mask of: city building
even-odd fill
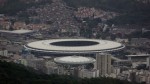
[[[136,55],[125,55],[128,57],[128,61],[129,59],[132,63],[132,65],[134,68],[140,64],[146,64],[148,68],[149,65],[150,67],[150,54],[140,54]]]
[[[0,35],[1,37],[5,37],[5,38],[10,40],[14,42],[17,42],[21,40],[26,40],[28,37],[29,36],[35,33],[35,31],[31,30],[19,29],[21,30],[15,30],[11,31],[5,30],[0,30]]]
[[[95,69],[90,70],[84,69],[83,69],[79,71],[79,77],[84,78],[92,78],[99,77],[99,70]]]
[[[31,51],[31,53],[38,55],[47,55],[54,58],[56,57],[56,58],[60,56],[72,56],[72,60],[76,60],[77,59],[73,56],[87,56],[91,57],[96,58],[96,65],[95,67],[96,71],[87,71],[88,72],[90,76],[87,77],[97,77],[97,75],[91,75],[94,74],[99,74],[99,76],[105,76],[110,74],[111,72],[111,60],[112,56],[109,54],[106,53],[108,52],[112,52],[120,50],[124,48],[125,46],[120,43],[119,43],[112,41],[105,40],[93,39],[52,39],[50,40],[44,40],[32,42],[25,45],[24,46],[27,50]],[[64,66],[64,63],[56,62],[55,58],[54,60],[58,65],[58,74],[74,74],[74,70],[76,71],[77,71],[76,75],[79,74],[78,69],[76,70],[76,68],[72,68],[73,70],[71,70],[67,71],[62,65],[59,64],[63,64]],[[83,73],[86,72],[86,71],[85,71],[81,70],[82,74],[83,72],[82,76],[80,77],[83,77],[88,74]],[[67,61],[67,65],[68,64],[70,63],[71,58],[70,60],[69,58]],[[81,66],[85,64],[79,62]],[[78,59],[78,61],[82,60],[80,59]],[[105,54],[102,52],[106,52]],[[68,60],[69,60],[69,63],[68,62]]]
[[[111,72],[111,55],[110,54],[102,53],[97,53],[96,56],[96,69],[99,70],[99,75],[102,76],[109,75]]]
[[[131,67],[132,65],[132,64],[131,60],[121,60],[117,61],[114,61],[113,64],[114,67],[120,67],[124,66]]]
[[[1,49],[0,52],[1,57],[2,56],[6,56],[7,58],[8,54],[8,50],[4,49]]]
[[[59,70],[58,74],[61,74],[72,75],[76,77],[86,77],[84,76],[93,77],[97,77],[97,73],[98,73],[96,69],[96,72],[94,71],[88,71],[86,72],[88,73],[84,73],[87,71],[83,71],[81,70],[85,68],[83,67],[87,65],[87,64],[94,63],[96,60],[95,59],[90,57],[76,56],[66,56],[64,57],[58,57],[54,58],[54,62],[58,64],[59,66]]]

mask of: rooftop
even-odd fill
[[[150,54],[140,54],[136,55],[125,55],[128,57],[146,57],[150,56]]]
[[[73,53],[77,53],[81,52],[79,53],[92,52],[90,53],[95,52],[101,52],[112,51],[119,50],[125,47],[124,46],[124,45],[120,44],[122,43],[119,43],[112,41],[105,40],[93,39],[53,39],[49,40],[44,40],[32,42],[25,45],[24,47],[30,50],[38,51],[47,52],[55,52],[59,53],[63,52],[62,53],[66,52],[70,53],[68,52]]]
[[[27,30],[22,29],[18,30],[14,30],[12,31],[4,30],[0,30],[0,32],[9,33],[20,34],[24,34],[33,32],[33,30]]]
[[[64,57],[57,57],[53,60],[57,63],[64,64],[78,64],[76,65],[80,64],[84,64],[93,63],[96,61],[95,59],[90,57],[76,56],[68,56]]]

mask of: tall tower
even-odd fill
[[[100,77],[101,76],[109,75],[111,72],[111,55],[110,54],[102,53],[97,53],[96,56],[96,69],[99,70]]]

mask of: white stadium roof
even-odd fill
[[[33,30],[27,30],[22,29],[18,30],[14,30],[12,31],[4,30],[0,30],[0,32],[10,33],[17,34],[24,34],[33,32]]]
[[[50,40],[43,40],[29,43],[24,46],[26,48],[30,50],[37,51],[47,52],[58,53],[90,53],[101,52],[105,52],[119,50],[125,47],[125,46],[120,43],[112,41],[105,40],[93,39],[52,39]],[[85,46],[86,45],[82,46],[83,45],[77,46],[64,46],[56,45],[52,45],[53,43],[62,42],[68,42],[66,41],[71,41],[71,42],[75,41],[79,41],[79,45],[81,41],[90,42],[95,42],[96,44],[89,45]]]
[[[96,60],[93,58],[89,57],[75,56],[68,56],[64,57],[58,57],[54,58],[54,60],[56,63],[63,64],[70,64],[74,65],[85,64],[94,63]]]

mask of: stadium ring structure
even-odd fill
[[[48,53],[52,53],[56,54],[54,53],[61,54],[71,54],[82,53],[80,54],[85,53],[89,53],[94,54],[92,53],[108,52],[119,50],[123,49],[125,46],[122,44],[117,42],[105,40],[93,39],[52,39],[48,40],[44,40],[32,42],[25,45],[23,46],[27,49],[31,51],[43,52]]]

